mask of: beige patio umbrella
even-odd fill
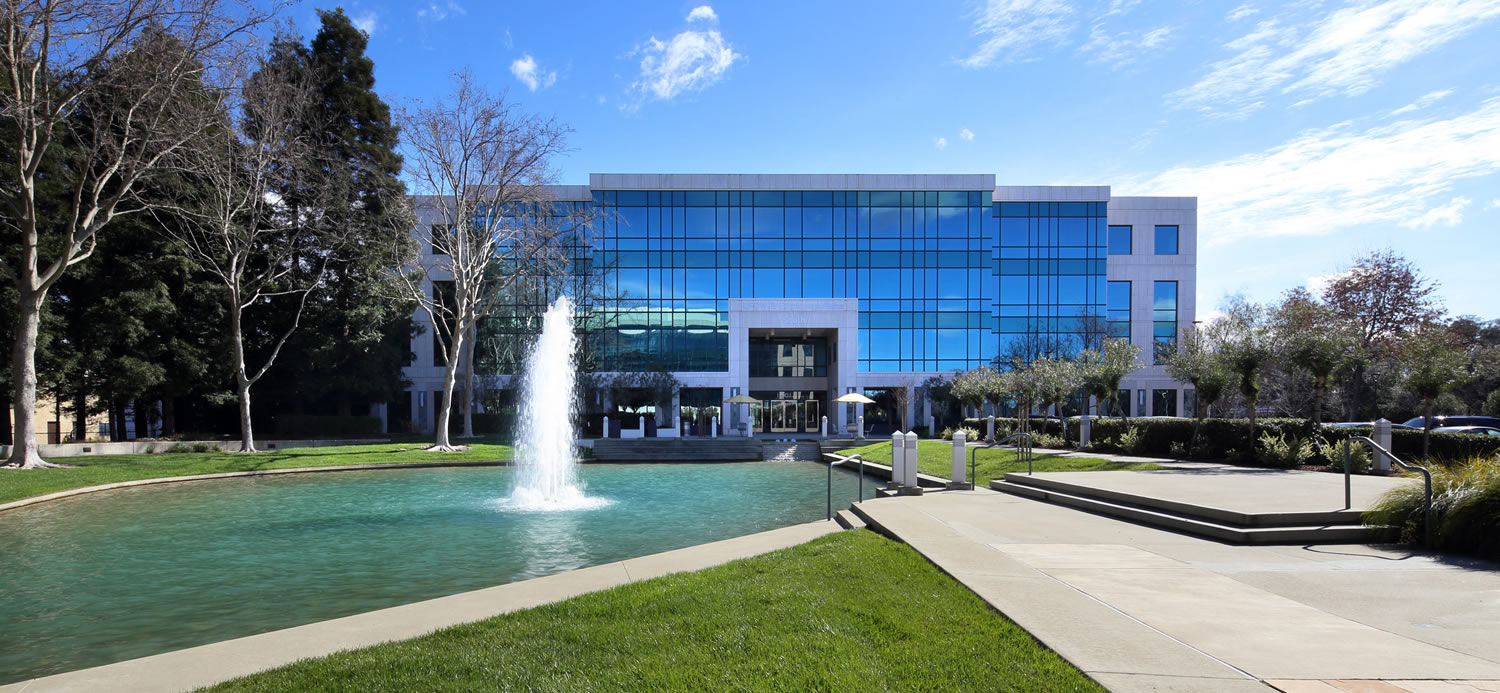
[[[740,395],[736,395],[724,401],[727,403],[744,404],[758,404],[761,400],[742,394]]]
[[[868,404],[874,404],[876,401],[858,392],[849,392],[833,401],[843,403]]]

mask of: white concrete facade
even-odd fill
[[[1196,320],[1197,197],[1110,197],[1108,209],[1108,224],[1132,226],[1132,247],[1130,255],[1108,255],[1107,281],[1131,281],[1131,341],[1141,347],[1141,360],[1145,365],[1122,382],[1122,389],[1131,390],[1131,414],[1137,416],[1158,414],[1152,410],[1152,390],[1175,390],[1177,416],[1185,416],[1184,385],[1167,376],[1164,366],[1153,365],[1153,301],[1154,281],[1174,281],[1178,283],[1178,336]],[[1158,254],[1155,245],[1155,229],[1157,225],[1177,226],[1179,230],[1177,254]]]

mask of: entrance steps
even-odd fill
[[[814,462],[820,459],[819,448],[817,443],[809,441],[781,442],[763,441],[764,459],[768,461],[807,461]]]
[[[838,511],[835,515],[835,521],[842,527],[846,529],[860,529],[866,527],[866,522],[859,516],[847,509]]]
[[[1011,473],[990,483],[991,489],[1013,495],[1235,544],[1261,545],[1268,544],[1339,544],[1364,542],[1369,538],[1358,511],[1350,510],[1256,513],[1235,511],[1073,483],[1054,478]]]
[[[763,441],[745,438],[676,439],[668,438],[657,439],[648,438],[644,439],[600,439],[593,442],[593,459],[602,462],[706,462],[729,461],[758,461],[763,459]]]

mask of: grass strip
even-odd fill
[[[1033,469],[1037,472],[1153,470],[1164,468],[1154,463],[1121,463],[1098,458],[1053,455],[1038,451],[1033,453]],[[1003,477],[1005,473],[1026,472],[1026,462],[1017,459],[1018,453],[1012,448],[982,448],[977,450],[976,471],[979,486],[986,487],[991,480]],[[918,443],[918,469],[921,473],[943,478],[951,476],[952,445],[944,441],[924,440]],[[884,441],[838,451],[842,455],[861,454],[866,461],[889,465],[891,461],[891,442]],[[967,471],[968,457],[972,450],[966,451],[965,462]]]
[[[0,469],[0,503],[76,488],[143,479],[234,472],[311,467],[432,462],[477,461],[502,461],[512,459],[509,445],[458,441],[472,446],[468,451],[449,453],[423,451],[427,443],[383,443],[311,448],[293,448],[253,453],[168,453],[84,456],[51,460],[79,466],[73,468],[24,470]]]
[[[821,690],[937,690],[1100,691],[1105,690],[905,545],[860,530],[832,534],[802,545],[692,573],[670,575],[437,631],[422,637],[306,660],[214,686],[212,691],[359,691]]]

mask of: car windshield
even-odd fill
[[[1424,419],[1421,417],[1416,417],[1404,422],[1403,426],[1412,427],[1424,427]]]

